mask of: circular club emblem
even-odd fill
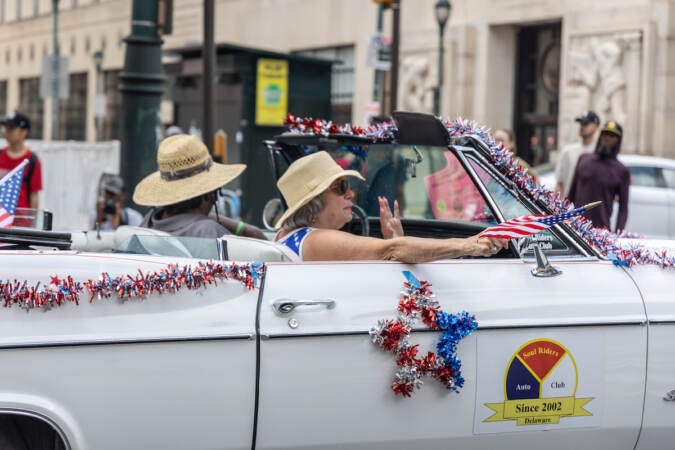
[[[504,384],[504,402],[485,404],[496,413],[484,420],[488,422],[515,420],[518,425],[538,425],[559,423],[561,417],[584,416],[592,415],[582,407],[593,398],[575,398],[578,376],[576,363],[571,353],[560,343],[550,339],[537,339],[528,342],[518,349],[511,359],[505,371]]]

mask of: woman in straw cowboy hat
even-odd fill
[[[508,241],[501,239],[471,237],[442,239],[409,237],[403,236],[396,204],[393,215],[386,199],[380,198],[380,221],[385,239],[352,235],[338,230],[351,220],[352,201],[354,194],[347,181],[348,175],[363,179],[358,172],[341,168],[326,151],[321,151],[294,161],[277,184],[289,207],[275,224],[280,228],[275,240],[287,246],[304,260],[392,260],[414,263],[464,256],[490,256],[507,247]]]
[[[201,140],[192,135],[178,134],[164,139],[160,144],[157,154],[157,162],[159,170],[142,179],[136,187],[133,196],[133,201],[139,205],[154,207],[144,218],[141,226],[165,231],[177,236],[210,237],[218,237],[228,234],[241,234],[264,238],[263,234],[255,227],[224,217],[210,218],[209,214],[216,200],[218,189],[241,174],[247,166],[240,164],[220,164],[213,161],[206,147]]]

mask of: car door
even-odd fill
[[[334,262],[268,266],[260,313],[260,379],[257,448],[476,448],[598,448],[633,449],[640,429],[646,358],[645,313],[638,290],[623,270],[596,258],[561,229],[540,232],[510,257],[463,259],[413,265],[385,262]],[[449,391],[434,379],[424,379],[424,385],[409,398],[396,397],[391,387],[397,369],[394,357],[373,344],[368,333],[382,321],[397,318],[397,308],[406,272],[430,283],[443,310],[448,313],[469,312],[476,315],[479,330],[459,343],[458,354],[466,383],[458,395]],[[428,210],[438,220],[504,220],[531,212],[484,160],[467,148],[417,147],[423,161],[417,165],[417,176],[405,179],[406,212]],[[544,249],[563,274],[549,277],[532,276],[534,245]],[[410,339],[422,355],[435,350],[440,335],[418,322]]]
[[[646,341],[643,306],[634,284],[622,269],[593,258],[564,258],[554,262],[563,275],[543,279],[531,275],[533,263],[515,259],[454,260],[415,265],[381,262],[351,262],[275,264],[268,265],[260,312],[260,369],[257,448],[426,449],[466,448],[632,449],[637,441],[643,405]],[[378,320],[394,319],[406,269],[430,284],[443,310],[451,314],[465,310],[475,315],[480,328],[458,344],[465,385],[457,395],[430,378],[409,398],[396,396],[390,387],[397,369],[393,356],[372,343],[368,331],[378,326]],[[422,354],[434,350],[440,334],[417,324],[411,338]],[[291,305],[279,310],[279,304]]]

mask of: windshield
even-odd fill
[[[144,234],[141,233],[132,235],[118,246],[114,251],[118,253],[146,254],[152,255],[207,259],[221,259],[221,248],[218,239],[210,238],[184,237]]]
[[[455,155],[443,147],[399,145],[395,144],[379,144],[367,146],[367,159],[361,145],[358,152],[350,146],[329,149],[336,161],[345,169],[358,170],[366,180],[350,179],[351,186],[355,193],[355,203],[362,208],[369,217],[379,217],[378,196],[384,196],[393,205],[394,199],[398,200],[402,216],[408,219],[432,219],[444,221],[465,221],[488,225],[498,222],[479,191]]]

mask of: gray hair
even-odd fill
[[[282,226],[282,229],[289,230],[305,227],[311,227],[321,212],[324,210],[326,203],[324,199],[324,195],[323,193],[313,198],[286,220]]]

